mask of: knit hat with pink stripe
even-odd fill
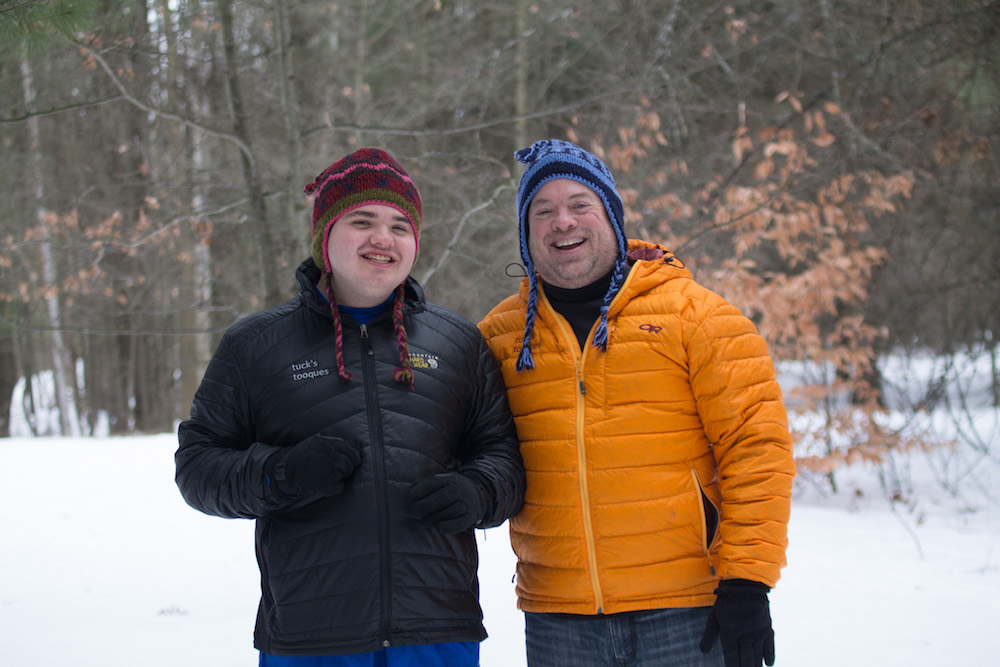
[[[398,210],[406,216],[412,226],[418,253],[422,211],[421,198],[417,187],[404,169],[385,151],[375,148],[362,148],[342,158],[323,171],[313,182],[304,187],[306,195],[314,195],[312,218],[312,234],[311,255],[316,265],[322,271],[334,321],[336,355],[339,375],[346,382],[352,377],[344,367],[342,325],[333,289],[333,281],[328,255],[329,233],[334,223],[347,212],[362,206],[373,204],[387,205]],[[413,374],[410,364],[406,334],[403,324],[403,305],[404,291],[402,284],[396,288],[392,309],[393,321],[400,352],[400,367],[393,373],[396,381],[413,386]]]

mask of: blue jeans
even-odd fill
[[[630,612],[610,615],[581,615],[525,613],[527,665],[534,667],[724,667],[724,660],[719,642],[709,654],[703,654],[698,647],[712,607],[701,607]]]

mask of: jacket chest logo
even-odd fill
[[[314,358],[297,363],[291,364],[291,379],[296,382],[314,379],[320,377],[326,376],[330,374],[330,370],[326,368],[319,368],[319,364]]]
[[[425,353],[410,353],[409,358],[411,368],[425,370],[434,370],[438,369],[440,364],[439,359],[436,355]]]
[[[653,334],[659,333],[663,328],[660,326],[648,323],[644,323],[639,326],[640,330]]]

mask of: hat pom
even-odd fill
[[[312,182],[306,185],[303,190],[306,195],[312,195],[322,184],[322,182],[327,172],[323,172]]]
[[[551,140],[540,140],[527,147],[515,152],[515,157],[519,162],[527,164],[535,161],[541,152],[553,145]]]

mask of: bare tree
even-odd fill
[[[718,287],[741,299],[748,288],[776,294],[780,284],[803,299],[785,311],[788,322],[812,320],[810,289],[841,296],[816,329],[831,359],[849,359],[858,336],[873,344],[855,368],[871,374],[854,388],[877,387],[880,356],[900,345],[950,352],[977,345],[996,354],[1000,253],[996,232],[998,2],[904,0],[803,3],[571,2],[552,0],[483,3],[464,0],[314,3],[160,1],[91,5],[90,22],[65,31],[73,41],[48,28],[46,57],[31,60],[35,95],[0,104],[0,196],[4,209],[0,261],[0,392],[52,370],[51,348],[62,348],[67,387],[80,386],[79,419],[93,425],[102,413],[115,431],[166,429],[183,414],[217,335],[242,315],[292,295],[294,266],[305,257],[310,219],[301,187],[332,160],[362,143],[385,146],[412,170],[424,197],[425,225],[416,272],[431,297],[475,319],[516,288],[519,272],[513,195],[518,172],[512,152],[541,137],[570,137],[606,150],[630,199],[630,233],[666,238],[701,277],[720,275]],[[827,272],[805,270],[778,232],[791,233],[794,214],[815,220],[813,207],[839,187],[850,195],[835,207],[860,221],[835,234],[839,247],[807,232],[801,242],[830,263]],[[53,1],[0,11],[0,36],[24,35],[60,3]],[[837,251],[849,260],[858,292],[844,295],[832,288]],[[740,227],[762,216],[772,225],[767,238],[734,260],[733,243],[748,243],[753,230]],[[23,91],[19,49],[0,61],[0,84]],[[49,283],[42,274],[40,207],[56,224],[48,226]],[[906,212],[875,216],[865,198],[877,196]],[[31,160],[39,160],[44,190],[39,200]],[[829,381],[846,385],[859,375],[854,371]],[[911,182],[910,199],[889,188]],[[31,122],[37,124],[38,148],[28,143]],[[54,329],[63,342],[41,344]],[[68,378],[79,364],[83,380]]]

